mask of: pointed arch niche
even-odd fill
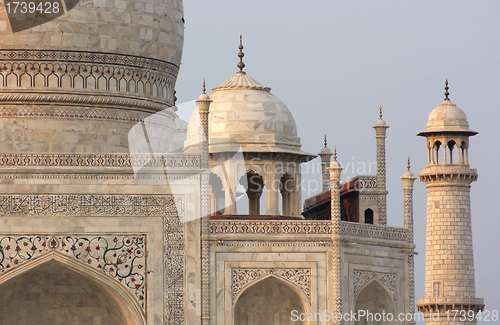
[[[98,323],[114,325],[124,324],[129,325],[136,324],[145,325],[144,316],[131,294],[117,282],[102,273],[80,262],[56,252],[52,252],[22,265],[3,275],[0,279],[0,318],[4,324],[18,325],[31,324],[43,325],[76,324],[94,324]]]
[[[280,325],[305,324],[304,322],[291,320],[291,312],[296,309],[299,313],[307,313],[307,309],[308,303],[301,293],[292,285],[274,276],[269,276],[253,284],[244,290],[235,302],[233,315],[234,319],[233,324],[243,325]]]
[[[355,312],[357,313],[362,310],[366,312],[369,315],[360,319],[353,324],[358,325],[389,325],[396,324],[395,322],[385,321],[383,319],[377,318],[376,314],[381,316],[384,311],[386,314],[391,313],[394,317],[395,320],[397,320],[396,308],[393,299],[387,290],[375,279],[373,279],[363,286],[356,299],[355,304]],[[370,317],[370,313],[373,315]]]

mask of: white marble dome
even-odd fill
[[[449,100],[447,99],[435,108],[430,114],[428,118],[427,129],[425,132],[465,132],[469,133],[474,131],[470,130],[466,115],[463,111]]]
[[[227,150],[227,144],[232,140],[237,140],[246,151],[259,152],[289,152],[300,151],[300,140],[297,136],[297,129],[293,116],[284,103],[270,92],[270,88],[263,86],[244,72],[240,71],[221,85],[212,89],[209,119],[210,146],[212,152]],[[197,108],[191,118],[188,127],[187,140],[184,145],[186,149],[198,143],[198,129],[199,114]]]

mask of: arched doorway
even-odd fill
[[[90,324],[131,325],[137,323],[138,319],[127,312],[120,296],[114,294],[114,290],[103,286],[97,281],[78,272],[56,260],[51,259],[15,276],[0,285],[0,323],[12,325],[45,325]]]
[[[303,300],[297,292],[284,282],[271,276],[254,284],[248,288],[241,294],[236,303],[234,309],[234,325],[289,325],[304,324],[304,322],[298,321],[292,321],[292,311],[296,310],[299,314],[306,313]]]
[[[380,283],[375,280],[373,280],[364,287],[358,294],[355,305],[355,311],[359,316],[359,311],[366,311],[367,316],[359,319],[354,323],[357,325],[383,325],[396,324],[395,322],[388,321],[388,318],[384,319],[376,315],[391,314],[397,321],[396,309],[392,298],[384,287]]]

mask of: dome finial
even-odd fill
[[[381,120],[382,118],[382,108],[380,104],[379,109],[379,116]]]
[[[445,87],[445,93],[444,93],[446,97],[445,96],[445,100],[448,100],[449,102],[449,94],[448,90],[449,90],[448,84],[448,80],[446,78]]]
[[[336,163],[337,159],[337,151],[335,146],[334,148],[334,160]]]
[[[324,140],[324,147],[327,148],[327,138],[325,133]]]
[[[410,171],[410,156],[408,156],[407,165],[407,170]]]
[[[202,91],[203,89],[203,94],[206,94],[206,90],[205,77],[203,80],[203,86]]]
[[[240,51],[238,54],[239,59],[240,57],[240,61],[237,65],[237,66],[240,70],[240,72],[243,72],[243,67],[244,69],[245,65],[242,60],[244,56],[244,53],[242,51],[244,48],[242,44],[242,37],[240,34],[240,43],[238,47]]]

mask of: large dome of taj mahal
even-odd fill
[[[5,134],[4,151],[40,153],[47,152],[62,154],[117,153],[129,153],[129,132],[136,123],[143,123],[161,130],[152,141],[167,141],[178,123],[175,111],[175,87],[182,54],[184,31],[183,0],[156,1],[150,0],[78,1],[66,0],[66,5],[71,2],[77,6],[52,20],[16,32],[16,21],[7,15],[5,5],[0,11],[0,126]],[[15,132],[24,134],[13,139],[7,135]]]

